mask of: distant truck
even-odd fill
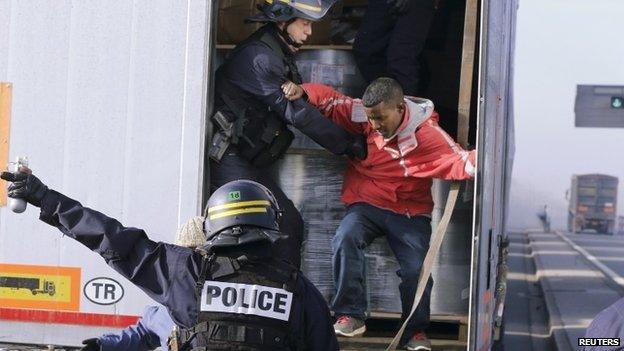
[[[618,178],[611,176],[599,174],[588,174],[584,175],[572,175],[571,187],[568,191],[567,196],[569,201],[568,220],[568,231],[575,233],[581,232],[587,230],[594,230],[598,233],[611,234],[615,233]]]
[[[55,294],[55,286],[54,282],[44,280],[41,287],[41,279],[37,278],[17,277],[0,276],[0,288],[23,289],[30,290],[33,295],[37,295],[39,293],[46,293],[52,296]]]

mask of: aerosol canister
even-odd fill
[[[11,210],[16,213],[20,213],[24,212],[27,206],[27,202],[23,199],[9,198],[8,199],[8,205]],[[17,172],[21,166],[28,167],[28,157],[17,157],[16,161],[10,163],[10,172]]]
[[[179,340],[180,332],[179,327],[175,324],[170,335],[168,339],[168,344],[169,350],[174,351],[180,351],[180,338]]]

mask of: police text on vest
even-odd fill
[[[293,298],[293,294],[283,289],[257,285],[244,284],[213,281],[206,281],[202,290],[201,305],[201,311],[214,312],[220,312],[253,315],[288,321]]]

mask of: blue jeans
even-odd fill
[[[385,235],[389,245],[396,257],[400,267],[396,273],[402,279],[399,287],[402,306],[402,321],[406,318],[411,310],[421,268],[428,249],[431,233],[430,218],[423,216],[409,217],[363,203],[356,203],[349,207],[345,216],[341,222],[332,241],[334,282],[337,290],[332,303],[332,309],[336,315],[346,315],[365,320],[367,307],[365,283],[365,261],[364,250],[375,238]],[[429,323],[431,289],[434,281],[430,279],[417,309],[406,327],[404,338],[409,338],[417,331],[422,331],[428,327]]]

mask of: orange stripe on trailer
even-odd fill
[[[8,308],[0,308],[0,320],[10,321],[27,322],[55,324],[83,325],[88,326],[104,326],[109,327],[124,328],[130,325],[136,324],[139,318],[138,316],[124,315],[116,315],[59,311],[18,309]]]
[[[11,112],[12,94],[12,85],[8,82],[0,82],[0,164],[4,168],[8,163],[10,127]],[[6,206],[7,202],[6,185],[4,182],[0,182],[0,206]]]
[[[4,264],[0,262],[0,306],[5,307],[33,309],[54,310],[79,311],[80,307],[80,299],[81,269],[77,267],[43,266],[31,265]]]

